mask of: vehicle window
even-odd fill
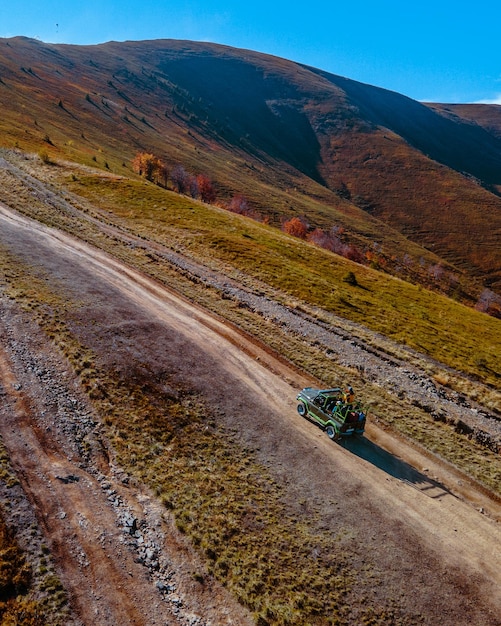
[[[335,397],[331,397],[327,400],[325,408],[327,412],[328,411],[332,412],[334,409],[335,408],[337,399]]]

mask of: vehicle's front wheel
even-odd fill
[[[334,440],[338,439],[339,436],[336,430],[333,426],[327,426],[326,431],[327,436],[332,440]]]
[[[302,402],[300,402],[297,407],[297,410],[299,414],[303,417],[306,417],[307,413],[307,409],[305,404]]]

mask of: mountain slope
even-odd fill
[[[501,183],[501,140],[494,131],[396,94],[270,56],[208,43],[169,41],[110,43],[94,46],[51,45],[23,38],[0,40],[0,101],[5,115],[0,123],[1,144],[39,150],[130,175],[129,163],[137,151],[155,152],[170,168],[179,162],[190,171],[207,173],[216,182],[221,200],[240,192],[275,224],[294,215],[305,215],[311,229],[343,226],[346,238],[364,252],[374,250],[374,242],[394,267],[411,265],[416,276],[423,261],[430,267],[440,264],[457,275],[477,281],[477,293],[482,285],[501,290],[501,199],[494,192]]]
[[[501,105],[473,104],[443,104],[435,103],[427,105],[432,109],[447,117],[457,120],[461,120],[472,125],[477,125],[483,128],[489,133],[495,137],[501,139]]]
[[[359,116],[375,128],[386,128],[402,138],[418,150],[430,158],[458,171],[474,176],[486,184],[499,185],[501,181],[501,148],[500,137],[495,135],[488,129],[458,117],[441,116],[441,109],[429,107],[400,94],[322,72],[322,76],[344,91],[353,105],[357,108]]]

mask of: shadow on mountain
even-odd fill
[[[309,68],[340,88],[346,93],[352,104],[356,106],[362,117],[376,126],[388,128],[405,139],[408,143],[430,158],[458,171],[472,175],[488,185],[501,184],[501,140],[496,137],[477,124],[458,119],[450,119],[436,112],[427,106],[400,94],[314,69]]]
[[[174,59],[159,65],[158,69],[169,81],[177,86],[178,98],[189,93],[189,100],[184,99],[183,105],[197,115],[191,122],[209,121],[203,128],[212,128],[229,143],[241,148],[256,156],[263,155],[284,161],[318,182],[324,184],[317,168],[320,161],[320,145],[316,135],[302,109],[301,97],[290,83],[276,75],[265,74],[264,70],[243,60],[200,55]],[[201,102],[204,108],[199,109]]]

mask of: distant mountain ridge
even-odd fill
[[[0,144],[30,150],[45,148],[60,156],[123,173],[138,150],[154,152],[170,166],[177,163],[209,173],[224,196],[240,190],[258,209],[268,211],[273,222],[294,215],[304,215],[312,229],[341,225],[357,242],[380,243],[395,258],[409,241],[408,255],[417,263],[421,250],[493,290],[501,293],[501,106],[422,104],[398,94],[276,57],[216,44],[169,40],[99,44],[95,46],[58,45],[22,38],[0,39],[0,100],[4,119],[0,123]]]
[[[445,109],[430,107],[397,93],[321,72],[329,80],[342,89],[357,108],[363,118],[377,127],[387,128],[403,138],[411,145],[434,160],[454,169],[475,176],[485,184],[500,185],[501,177],[501,135],[497,136],[492,130],[476,123],[475,114],[466,119],[460,113],[454,117],[441,115]]]

